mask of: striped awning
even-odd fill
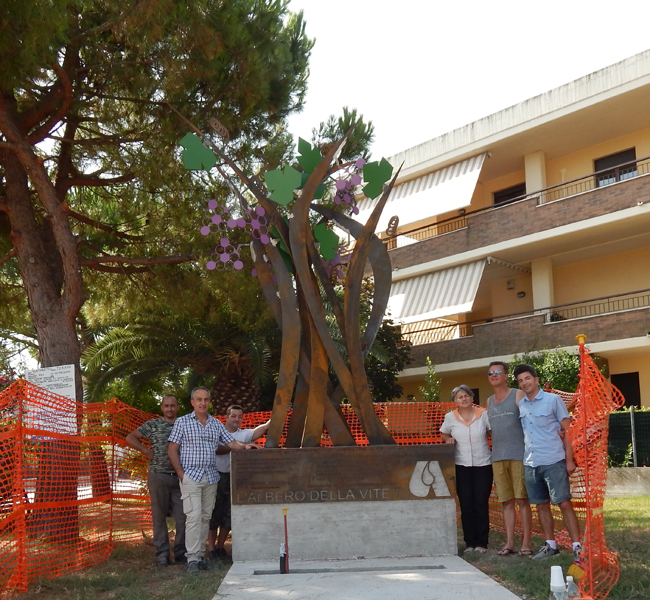
[[[392,191],[383,211],[376,230],[377,234],[385,231],[391,217],[398,215],[400,226],[411,224],[431,217],[469,206],[471,201],[486,154],[481,154],[397,186]],[[357,220],[365,224],[379,199],[365,198],[358,203],[359,213]]]
[[[454,315],[471,311],[483,272],[486,263],[485,259],[440,271],[398,281],[392,284],[389,303],[392,318],[403,323],[408,323]]]

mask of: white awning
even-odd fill
[[[485,259],[440,271],[398,281],[392,284],[389,303],[392,318],[403,323],[408,323],[454,315],[471,311],[483,272],[486,263]]]
[[[376,229],[377,234],[385,231],[392,216],[398,215],[400,227],[438,215],[469,206],[471,201],[486,154],[482,154],[449,166],[416,179],[409,181],[394,188],[385,206]],[[358,203],[359,213],[357,220],[365,225],[379,198],[373,199],[365,198]]]

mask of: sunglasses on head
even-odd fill
[[[488,373],[489,376],[502,374],[504,370],[498,369],[494,370],[489,370]]]

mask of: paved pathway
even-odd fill
[[[341,560],[323,561],[291,561],[289,574],[279,575],[279,563],[234,563],[212,600],[444,600],[452,599],[473,600],[517,600],[519,598],[458,556],[437,557]]]

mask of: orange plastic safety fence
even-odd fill
[[[581,343],[580,348],[580,383],[577,392],[577,402],[573,411],[571,428],[568,433],[573,449],[577,470],[572,479],[572,483],[583,496],[585,552],[585,576],[579,581],[582,594],[600,600],[605,598],[618,579],[619,569],[617,556],[606,547],[603,509],[607,478],[607,457],[609,414],[624,405],[624,396],[606,380],[589,355],[588,349]]]
[[[115,401],[93,404],[80,404],[20,380],[0,393],[0,490],[2,518],[0,522],[0,597],[26,591],[30,582],[43,578],[55,577],[108,559],[114,540],[140,541],[151,529],[149,501],[146,485],[146,460],[124,443],[124,436],[152,416]]]
[[[40,578],[53,577],[105,560],[115,541],[141,541],[151,535],[146,458],[125,444],[125,436],[154,415],[137,410],[116,400],[105,403],[79,404],[20,381],[0,393],[0,484],[2,519],[0,523],[0,597],[27,590],[29,583]],[[605,547],[602,510],[606,478],[608,413],[622,404],[622,397],[602,376],[587,354],[582,352],[581,387],[575,395],[559,392],[574,415],[570,433],[578,467],[571,479],[574,504],[587,550],[587,575],[581,581],[582,591],[597,600],[603,600],[618,578],[617,557]],[[445,414],[455,407],[451,403],[376,403],[375,410],[398,444],[442,443],[439,431]],[[358,446],[369,445],[354,412],[346,405],[342,409]],[[242,428],[253,428],[269,419],[271,412],[245,413]],[[501,506],[493,495],[491,499],[491,527],[503,530]],[[553,507],[558,543],[571,547],[562,523],[561,512]],[[333,446],[326,431],[321,438],[321,446]],[[283,446],[287,431],[288,418],[281,440]],[[535,521],[534,534],[541,535],[539,526]]]
[[[571,414],[571,425],[567,434],[572,445],[576,470],[570,477],[572,503],[579,523],[583,544],[583,574],[579,581],[581,596],[595,600],[604,600],[618,580],[619,566],[616,554],[607,549],[604,528],[604,504],[607,476],[607,458],[609,414],[624,404],[624,397],[602,374],[590,356],[588,349],[580,345],[580,381],[578,389],[574,394],[555,390],[548,390],[561,396]],[[562,547],[571,548],[572,544],[564,525],[561,512],[557,506],[552,506],[556,540]],[[493,529],[505,531],[501,506],[493,492],[490,508],[490,522]],[[533,535],[544,537],[534,508],[533,508]],[[517,526],[516,533],[522,535],[521,527]]]
[[[440,428],[444,419],[445,414],[456,407],[450,403],[405,402],[407,403],[374,403],[375,411],[398,444],[409,445],[441,443]],[[342,411],[357,445],[362,446],[368,446],[369,442],[353,409],[348,405],[341,405]],[[242,428],[253,428],[267,421],[271,415],[271,411],[263,412],[247,413],[243,416]],[[330,448],[333,444],[326,430],[321,438],[321,446]],[[289,419],[287,419],[280,442],[280,446],[284,447]],[[264,436],[256,442],[263,445],[265,441]],[[219,417],[223,422],[226,417]]]

